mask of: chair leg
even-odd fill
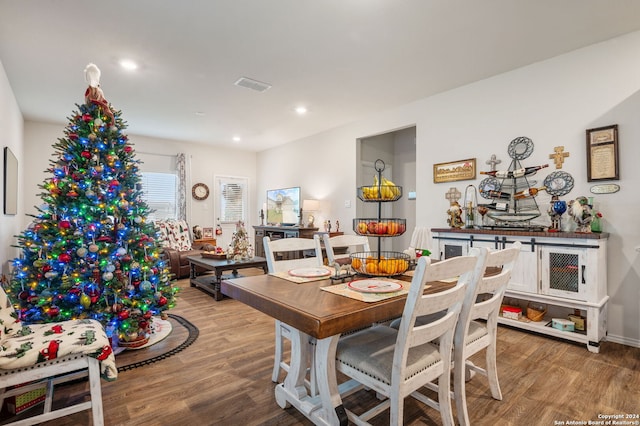
[[[46,388],[46,392],[44,408],[44,413],[47,413],[51,411],[54,392],[54,386],[55,384],[53,378],[49,378],[47,381]]]
[[[397,389],[392,391],[389,399],[390,401],[390,426],[402,426],[403,424],[404,398],[401,398],[398,394]]]
[[[446,365],[443,372],[438,379],[438,403],[443,425],[446,426],[453,426],[454,422],[452,409],[450,387],[450,372],[449,365]]]
[[[465,372],[466,368],[464,354],[462,350],[454,350],[454,391],[456,406],[458,422],[461,426],[467,426],[470,424],[467,407],[466,398]]]
[[[103,408],[102,401],[99,362],[97,359],[91,357],[87,357],[89,363],[88,368],[89,381],[93,419],[93,426],[104,426],[104,421]]]
[[[272,373],[272,382],[278,383],[281,361],[282,363],[283,349],[282,336],[281,323],[278,319],[275,322],[275,344],[274,365]]]
[[[497,400],[502,400],[502,396],[498,378],[496,360],[496,343],[494,338],[492,342],[486,349],[486,372],[489,384],[491,391],[492,397]]]

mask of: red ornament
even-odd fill
[[[51,265],[47,264],[45,264],[42,268],[42,272],[46,273],[47,272],[51,271],[52,269]]]
[[[53,318],[59,315],[60,309],[56,306],[52,306],[49,308],[48,315],[52,318]]]
[[[138,327],[143,330],[146,331],[148,329],[149,325],[150,324],[146,321],[143,320],[138,322]]]
[[[117,180],[112,180],[109,185],[112,188],[116,187],[120,185],[120,182]]]
[[[92,116],[88,114],[83,114],[82,116],[82,120],[86,122],[90,122],[92,120]]]
[[[163,306],[167,304],[167,298],[163,296],[161,296],[158,300],[158,304],[159,306]]]
[[[128,145],[124,147],[124,151],[127,153],[130,153],[132,151],[132,147]]]
[[[149,319],[153,316],[152,315],[151,311],[147,311],[143,314],[143,318],[148,320]]]
[[[78,139],[78,135],[75,133],[70,133],[69,135],[69,139],[74,140],[74,141]]]
[[[67,220],[63,220],[59,222],[59,228],[64,229],[69,229],[71,226],[71,222]]]
[[[125,320],[129,318],[129,311],[127,310],[123,310],[118,313],[118,318],[121,320]]]
[[[92,156],[90,152],[86,150],[85,150],[81,152],[81,156],[86,159],[90,159]]]
[[[63,263],[67,263],[71,261],[71,256],[67,253],[61,253],[58,257],[58,261],[62,262]]]
[[[18,298],[26,301],[29,297],[29,292],[27,291],[22,291],[18,293]]]

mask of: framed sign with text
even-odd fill
[[[587,175],[588,182],[604,180],[619,180],[618,136],[618,124],[586,130]]]

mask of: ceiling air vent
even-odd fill
[[[234,83],[235,85],[255,90],[259,92],[263,92],[267,90],[273,86],[267,83],[262,82],[252,79],[245,77],[241,77]]]

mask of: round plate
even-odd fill
[[[545,178],[543,183],[546,188],[546,191],[551,195],[561,196],[569,193],[573,189],[574,185],[574,180],[572,176],[568,173],[563,171],[555,171],[550,174]]]
[[[508,147],[508,154],[512,159],[521,160],[525,159],[529,157],[533,151],[534,146],[532,140],[527,137],[518,137],[511,141]]]
[[[325,268],[319,267],[307,267],[303,268],[299,268],[293,269],[288,271],[289,275],[297,277],[308,278],[324,277],[331,275],[331,271]]]
[[[398,291],[403,289],[402,284],[395,282],[377,279],[364,279],[360,280],[351,281],[348,285],[348,287],[356,291],[367,293],[386,293]]]
[[[489,177],[482,180],[479,185],[479,191],[482,197],[489,199],[494,198],[490,195],[490,191],[499,191],[501,185],[500,184],[497,179],[492,177]]]

